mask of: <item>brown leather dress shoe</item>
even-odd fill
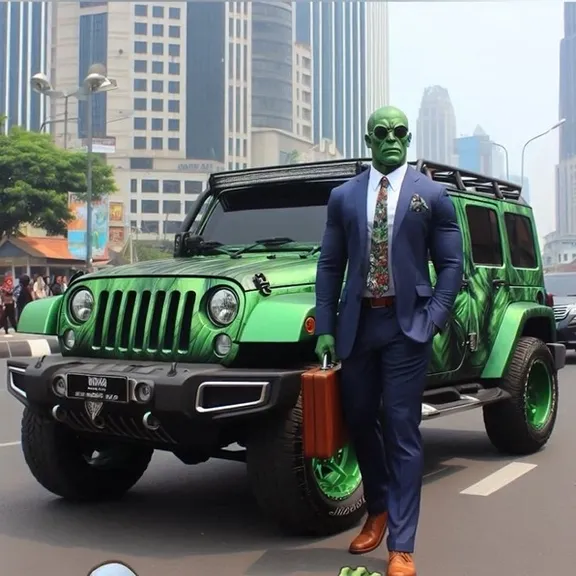
[[[417,576],[415,564],[414,563],[412,554],[404,552],[391,551],[389,557],[387,576]]]
[[[388,515],[387,512],[368,517],[360,533],[352,542],[349,548],[350,554],[363,554],[368,553],[378,548],[382,541],[386,531]]]

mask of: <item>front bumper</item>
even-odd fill
[[[290,409],[296,403],[300,390],[300,377],[303,370],[224,369],[221,365],[122,361],[111,362],[106,360],[66,357],[58,354],[39,358],[20,358],[7,361],[8,378],[7,383],[8,391],[23,404],[44,412],[77,431],[172,445],[209,443],[221,428],[260,417],[276,410]],[[99,401],[95,398],[73,398],[57,394],[53,382],[72,374],[83,374],[98,379],[127,378],[128,397],[126,402]],[[146,402],[136,394],[137,387],[146,383],[151,394]]]

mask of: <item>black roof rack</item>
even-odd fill
[[[342,180],[350,178],[360,173],[369,167],[371,158],[360,158],[264,167],[215,173],[210,176],[208,183],[210,191],[273,183],[318,180]],[[421,159],[408,163],[433,180],[443,184],[450,190],[459,192],[486,195],[499,199],[520,200],[522,187],[516,184],[459,168]]]
[[[210,176],[208,184],[211,189],[250,186],[257,184],[262,184],[306,180],[327,180],[351,178],[368,167],[369,159],[348,159],[346,160],[339,160],[263,167],[215,173]]]
[[[468,193],[478,193],[493,196],[499,199],[520,200],[521,194],[522,186],[514,183],[454,167],[422,159],[415,162],[409,162],[417,170],[423,173],[435,181],[444,184],[448,188],[457,191]]]

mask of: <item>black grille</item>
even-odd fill
[[[191,326],[196,295],[191,291],[183,293],[176,291],[141,291],[103,291],[98,296],[93,343],[94,348],[120,349],[124,350],[154,352],[160,351],[187,352],[190,346]]]

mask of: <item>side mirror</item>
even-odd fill
[[[93,569],[87,576],[139,576],[131,568],[124,564],[116,561],[107,562]]]

